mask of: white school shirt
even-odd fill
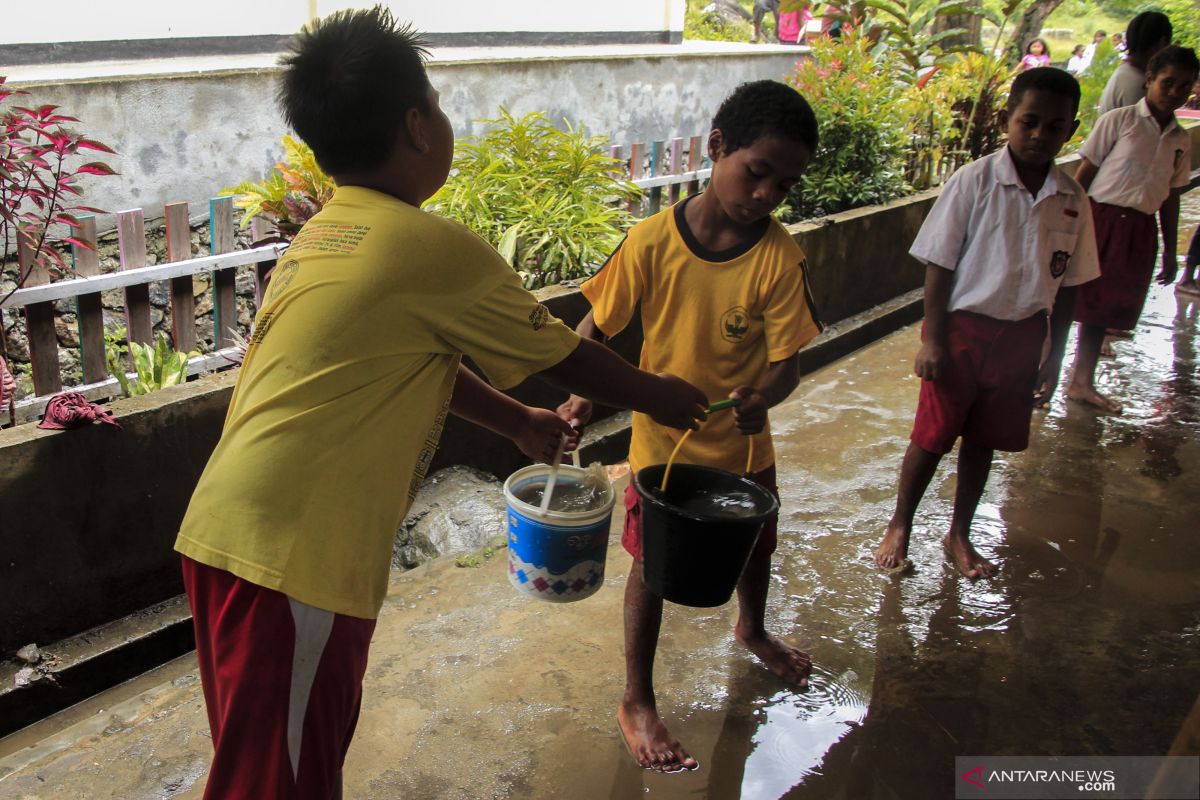
[[[1104,114],[1114,109],[1133,105],[1146,96],[1145,77],[1145,71],[1137,68],[1126,62],[1121,62],[1110,77],[1102,93],[1099,105],[1099,114]]]
[[[1089,190],[1090,196],[1098,202],[1129,208],[1148,214],[1155,214],[1174,188],[1187,186],[1190,176],[1190,138],[1175,120],[1162,130],[1144,99],[1134,105],[1114,110],[1100,117],[1091,134],[1080,149],[1078,154],[1099,168]]]
[[[1059,285],[1075,286],[1100,276],[1090,204],[1080,184],[1056,166],[1052,166],[1036,197],[1023,187],[1007,147],[959,169],[945,185],[913,243],[909,253],[921,261],[955,272],[948,311],[965,310],[1008,321],[1024,320],[1040,311],[1051,311]]]

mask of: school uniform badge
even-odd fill
[[[546,326],[551,316],[549,311],[546,306],[539,304],[529,315],[529,320],[534,331],[539,330]]]
[[[1070,253],[1060,250],[1056,250],[1052,255],[1050,262],[1050,273],[1053,278],[1059,278],[1065,273],[1070,259]]]
[[[749,313],[747,309],[741,306],[735,306],[724,313],[721,320],[721,336],[727,341],[736,343],[742,341],[749,329]]]

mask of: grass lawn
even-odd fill
[[[1055,63],[1064,62],[1070,55],[1075,44],[1090,44],[1093,33],[1097,30],[1104,30],[1110,34],[1118,31],[1123,32],[1129,20],[1111,17],[1098,8],[1082,14],[1072,14],[1068,7],[1072,4],[1064,3],[1050,15],[1043,26],[1043,37],[1049,45],[1052,59]],[[1072,33],[1058,36],[1056,30],[1070,29]],[[1046,35],[1045,31],[1053,31],[1055,35]]]

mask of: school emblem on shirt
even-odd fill
[[[550,312],[544,305],[540,304],[529,314],[529,320],[534,330],[540,330],[547,324],[550,318]]]
[[[269,299],[274,299],[284,292],[294,278],[300,266],[296,259],[288,259],[276,267],[271,271],[267,293]]]
[[[742,341],[749,329],[749,313],[745,307],[736,306],[724,312],[720,324],[721,337],[727,341],[736,343]]]
[[[1056,250],[1052,255],[1050,262],[1050,273],[1053,278],[1059,278],[1065,273],[1070,259],[1070,253],[1060,250]]]

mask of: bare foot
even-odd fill
[[[907,550],[910,534],[910,529],[893,523],[889,525],[884,537],[875,553],[875,562],[881,570],[889,572],[902,568],[907,560]]]
[[[735,639],[759,658],[770,671],[787,682],[797,685],[802,689],[807,688],[812,667],[812,661],[808,654],[765,631],[759,636],[745,636],[735,629]]]
[[[1083,387],[1073,384],[1069,384],[1065,391],[1067,397],[1076,402],[1093,407],[1105,413],[1120,414],[1124,408],[1120,403],[1102,394],[1093,387]]]
[[[1177,293],[1192,295],[1200,295],[1200,285],[1194,280],[1184,280],[1177,284],[1174,291]]]
[[[953,557],[960,572],[965,576],[972,579],[992,577],[996,569],[995,565],[980,555],[966,538],[947,536],[943,539],[943,544],[948,553]]]
[[[1112,340],[1110,336],[1106,335],[1102,341],[1099,353],[1100,357],[1112,358],[1116,356],[1116,352],[1112,345]]]
[[[655,706],[623,701],[618,708],[617,716],[620,730],[627,748],[637,763],[645,769],[668,773],[697,769],[699,765],[670,733],[658,715]]]

